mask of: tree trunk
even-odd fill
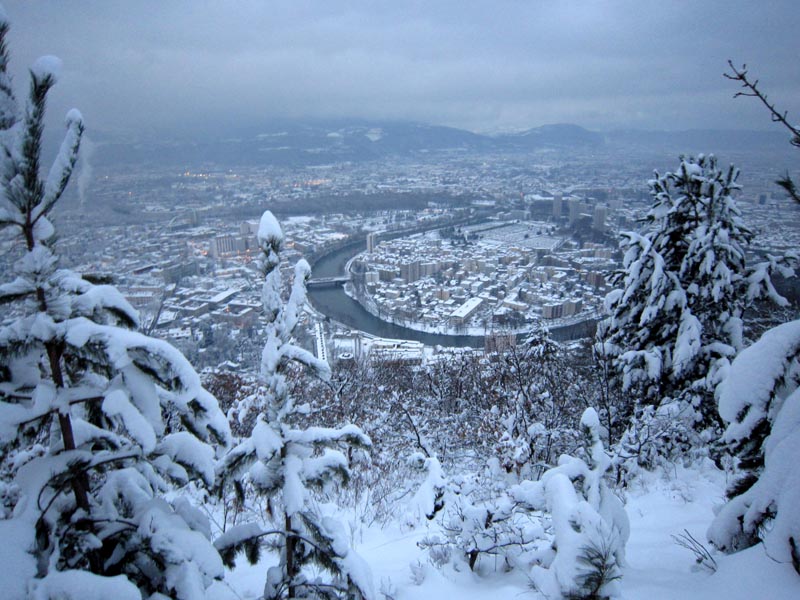
[[[46,346],[47,353],[53,381],[58,390],[63,389],[65,385],[61,363],[63,348],[59,343],[50,341]],[[71,480],[71,486],[75,497],[76,505],[88,516],[91,511],[88,492],[88,477],[84,471]],[[74,434],[69,413],[58,412],[58,417],[60,430],[65,451],[75,450],[76,446]],[[88,555],[91,571],[98,574],[102,573],[102,562],[96,550],[90,550]]]
[[[288,598],[296,598],[296,592],[294,582],[299,567],[295,564],[294,556],[297,539],[292,535],[293,531],[292,517],[287,514],[285,517],[286,543],[285,541],[286,561],[286,572],[288,583]]]

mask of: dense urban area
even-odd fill
[[[260,335],[260,284],[256,268],[258,216],[267,208],[282,217],[288,241],[283,264],[289,278],[291,267],[300,256],[312,262],[349,244],[353,259],[338,273],[319,278],[312,272],[311,301],[298,338],[308,349],[330,358],[367,358],[374,348],[383,359],[393,354],[415,362],[425,360],[425,343],[411,339],[386,341],[328,317],[314,307],[314,288],[341,287],[373,315],[409,329],[475,337],[474,346],[491,349],[511,343],[539,323],[555,331],[568,324],[584,324],[565,337],[582,337],[601,315],[607,275],[620,266],[619,232],[634,229],[650,203],[647,182],[659,158],[654,156],[618,162],[600,152],[579,151],[545,151],[528,157],[490,156],[475,158],[442,155],[419,162],[408,159],[302,167],[143,171],[134,168],[97,170],[87,189],[74,190],[59,217],[59,248],[65,264],[82,272],[110,274],[123,294],[141,313],[148,330],[176,345],[201,368],[229,365],[236,369],[254,370]],[[773,183],[779,173],[763,166],[757,154],[741,165],[743,189],[737,198],[748,223],[758,224],[751,253],[781,252],[797,246],[796,207],[787,204]],[[91,239],[83,231],[88,218],[94,227]],[[670,156],[659,160],[668,168]]]

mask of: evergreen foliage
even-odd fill
[[[746,264],[745,251],[754,234],[744,223],[732,195],[738,188],[738,169],[720,169],[714,156],[701,156],[682,159],[677,171],[657,176],[650,183],[653,205],[645,219],[647,229],[641,234],[630,232],[623,235],[624,265],[611,279],[617,288],[606,297],[606,307],[610,315],[600,326],[599,337],[606,352],[613,354],[616,370],[631,398],[622,418],[639,417],[647,405],[656,407],[655,415],[700,431],[719,425],[712,395],[730,361],[743,346],[742,314],[755,298],[765,293],[783,305],[787,302],[774,291],[769,278],[773,270],[786,268],[781,262],[771,257],[764,263],[750,267]],[[677,431],[660,440],[667,449],[681,446],[683,434]],[[658,407],[672,405],[665,415]]]
[[[792,321],[769,330],[755,343],[742,352],[733,363],[729,375],[719,387],[719,412],[727,424],[723,440],[738,458],[742,474],[728,491],[729,501],[718,513],[708,532],[709,539],[718,549],[733,552],[763,541],[772,558],[791,562],[795,551],[793,540],[800,539],[800,479],[797,474],[796,461],[800,448],[800,321]]]
[[[580,571],[576,578],[577,589],[569,592],[564,596],[568,600],[607,600],[610,596],[605,592],[612,583],[619,580],[622,576],[613,554],[613,546],[604,539],[590,541],[588,545],[581,548],[577,561],[580,567]]]
[[[257,540],[269,536],[280,553],[279,564],[268,569],[264,595],[269,600],[298,597],[327,598],[369,598],[373,596],[368,570],[359,557],[349,548],[344,530],[336,520],[322,515],[314,502],[312,491],[321,491],[338,481],[345,483],[349,475],[348,460],[339,448],[365,448],[371,442],[356,426],[348,425],[337,429],[318,427],[301,428],[295,424],[309,413],[309,405],[296,405],[287,385],[286,371],[293,362],[305,366],[323,380],[331,378],[329,366],[292,342],[292,335],[306,299],[306,282],[310,275],[310,268],[304,259],[295,264],[293,284],[288,302],[284,305],[281,296],[280,252],[284,242],[283,233],[273,215],[268,211],[261,217],[258,238],[261,253],[260,266],[263,274],[262,303],[267,320],[266,339],[261,361],[261,386],[257,393],[242,400],[237,408],[238,415],[257,414],[251,433],[226,456],[219,469],[221,487],[232,481],[246,482],[267,501],[274,528],[266,531],[250,523],[235,527],[214,542],[229,564],[238,550],[246,551],[250,560],[258,558]],[[311,564],[329,573],[329,578],[312,578],[308,569]]]
[[[94,285],[79,274],[58,267],[52,212],[73,173],[84,125],[77,109],[67,113],[65,138],[47,177],[40,179],[42,140],[46,100],[60,65],[55,57],[40,58],[31,70],[30,96],[23,112],[17,109],[7,73],[8,58],[5,41],[8,23],[0,23],[0,170],[0,226],[14,231],[25,250],[14,266],[16,279],[0,286],[0,302],[7,304],[16,318],[0,329],[0,446],[3,482],[2,530],[19,532],[20,564],[35,564],[31,573],[14,572],[11,580],[57,598],[77,582],[93,578],[94,584],[121,596],[158,594],[185,600],[203,598],[208,587],[222,575],[222,565],[211,544],[208,522],[184,497],[176,495],[167,503],[164,494],[195,479],[200,485],[213,483],[215,449],[209,443],[227,443],[229,428],[213,397],[201,387],[198,376],[180,353],[167,344],[135,332],[138,315],[116,289],[107,285]],[[6,590],[9,598],[23,597],[24,589]]]

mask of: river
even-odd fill
[[[371,314],[360,304],[345,293],[342,286],[309,289],[308,294],[311,304],[317,311],[346,326],[379,337],[417,341],[429,346],[484,348],[484,336],[449,335],[424,332],[393,324],[383,320]],[[362,241],[347,245],[324,256],[314,263],[311,278],[336,277],[344,274],[346,263],[354,256],[365,249],[365,242]],[[573,325],[552,329],[551,334],[554,339],[563,341],[593,335],[594,331],[594,322],[584,322]]]
[[[360,304],[345,293],[342,286],[309,289],[308,295],[312,305],[316,310],[346,326],[368,333],[377,337],[418,341],[430,346],[463,347],[483,348],[484,342],[483,337],[436,334],[419,331],[387,322],[371,314]],[[365,249],[365,242],[351,244],[324,256],[313,265],[312,278],[332,277],[344,275],[346,263],[355,255]]]

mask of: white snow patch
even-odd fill
[[[734,442],[748,435],[755,424],[763,419],[768,408],[776,382],[784,373],[787,366],[784,358],[800,351],[800,319],[779,326],[769,330],[754,344],[742,351],[731,366],[730,374],[720,385],[717,390],[720,416],[729,424],[724,436],[725,442]]]
[[[29,600],[110,600],[141,600],[141,595],[137,587],[124,576],[106,577],[98,576],[86,571],[73,570],[59,571],[54,570],[42,579],[36,579],[31,582]]]
[[[40,81],[49,76],[54,79],[54,83],[57,82],[61,72],[63,64],[60,58],[50,55],[46,55],[37,59],[32,66],[30,70],[34,78]]]
[[[378,141],[384,137],[383,130],[380,128],[372,128],[364,134],[370,141],[374,142]]]
[[[282,231],[278,221],[270,211],[265,211],[260,220],[257,236],[260,244],[263,246],[266,241],[267,244],[271,240],[276,240],[280,242],[284,239]]]

